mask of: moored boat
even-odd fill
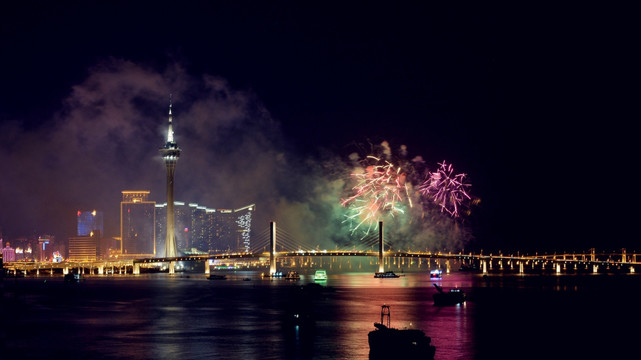
[[[385,272],[376,272],[374,275],[375,278],[397,278],[401,276],[396,274],[392,271],[387,271]]]
[[[424,331],[417,329],[397,329],[390,327],[390,316],[389,305],[382,305],[380,323],[373,323],[376,329],[368,333],[368,340],[370,349],[369,358],[374,359],[404,358],[407,359],[434,359],[436,348],[431,343],[431,338],[425,335]]]
[[[223,280],[227,279],[226,275],[211,274],[208,278],[210,280]]]
[[[298,280],[300,279],[300,275],[295,271],[289,271],[285,277],[285,279],[290,280]]]
[[[451,289],[446,293],[441,287],[436,284],[433,284],[438,292],[433,294],[434,304],[438,306],[453,305],[459,304],[465,302],[466,298],[466,294],[460,289]]]
[[[79,283],[81,279],[82,281],[82,275],[80,274],[76,274],[70,273],[65,275],[64,276],[64,282],[67,283]]]

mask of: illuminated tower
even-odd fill
[[[167,188],[166,192],[167,204],[167,218],[165,249],[165,257],[174,257],[178,256],[175,235],[174,204],[174,176],[176,163],[180,155],[181,151],[174,140],[174,134],[172,124],[172,110],[171,97],[170,97],[168,130],[167,135],[167,141],[164,147],[160,149],[161,154],[163,158],[166,169]]]

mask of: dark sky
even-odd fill
[[[469,176],[473,194],[482,200],[465,223],[473,229],[474,237],[466,246],[474,248],[532,251],[586,250],[591,247],[639,249],[638,236],[629,235],[635,224],[633,210],[638,200],[635,170],[637,139],[634,123],[639,118],[632,94],[637,82],[639,25],[628,8],[557,5],[472,4],[454,5],[418,1],[396,2],[219,1],[155,2],[86,1],[41,2],[25,1],[0,8],[0,109],[1,169],[0,226],[6,237],[59,231],[54,224],[73,224],[75,208],[101,205],[116,216],[120,190],[133,187],[148,188],[164,202],[162,167],[149,184],[134,174],[163,142],[159,128],[165,124],[168,93],[173,91],[178,143],[184,147],[183,160],[191,153],[217,157],[217,162],[181,160],[189,181],[177,177],[177,196],[209,206],[233,207],[254,201],[262,209],[304,207],[313,217],[315,197],[279,194],[268,206],[261,206],[262,195],[299,187],[310,189],[310,181],[298,176],[276,177],[262,190],[260,179],[285,157],[288,163],[334,158],[346,160],[357,144],[388,142],[393,149],[406,144],[410,157],[421,156],[431,168],[444,159]],[[231,193],[254,189],[253,198],[234,199],[220,195],[199,196],[209,184],[226,184]],[[127,144],[148,143],[151,150],[134,155]],[[72,180],[91,188],[78,191],[78,183],[62,190],[58,185]],[[103,189],[104,200],[90,199],[96,188]],[[273,156],[259,145],[277,143]],[[117,116],[124,118],[125,131],[115,125]],[[69,208],[72,216],[51,220]],[[186,138],[190,134],[203,136],[200,143]],[[216,132],[216,139],[209,139],[203,129]],[[278,221],[321,221],[308,218]]]

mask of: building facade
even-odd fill
[[[238,209],[212,209],[193,203],[187,204],[183,202],[174,201],[176,241],[179,254],[198,253],[250,252],[251,234],[251,216],[256,207],[252,204]],[[156,204],[156,231],[158,239],[164,239],[165,225],[166,204]],[[162,244],[158,243],[156,248],[162,248]],[[158,257],[164,256],[159,252]]]
[[[72,237],[69,238],[68,253],[68,260],[73,261],[92,261],[101,259],[101,252],[100,248],[101,238],[101,232],[97,231],[98,232],[91,232],[89,235]]]
[[[122,191],[121,212],[121,254],[127,257],[152,257],[156,256],[156,203],[149,200],[149,191]]]
[[[15,250],[10,245],[10,243],[6,243],[8,244],[3,248],[2,249],[2,253],[3,261],[6,262],[16,261],[16,257]]]
[[[104,233],[103,218],[103,212],[94,210],[92,211],[77,211],[77,236],[88,236],[91,232],[100,231],[100,233]]]

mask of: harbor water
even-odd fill
[[[372,273],[359,272],[335,274],[329,272],[327,281],[315,283],[313,274],[303,274],[300,280],[262,279],[259,272],[227,271],[225,280],[208,280],[204,274],[153,274],[134,276],[87,276],[78,284],[65,284],[61,276],[46,277],[4,278],[3,284],[2,327],[3,359],[269,359],[369,359],[368,334],[381,319],[381,304],[390,305],[391,327],[422,329],[436,348],[435,359],[596,359],[629,357],[639,353],[637,341],[641,317],[638,307],[641,277],[634,274],[524,275],[453,272],[438,280],[430,279],[428,272],[405,273],[399,279],[374,278]],[[461,305],[437,307],[433,304],[434,282],[444,289],[461,288],[467,295],[467,301]]]

